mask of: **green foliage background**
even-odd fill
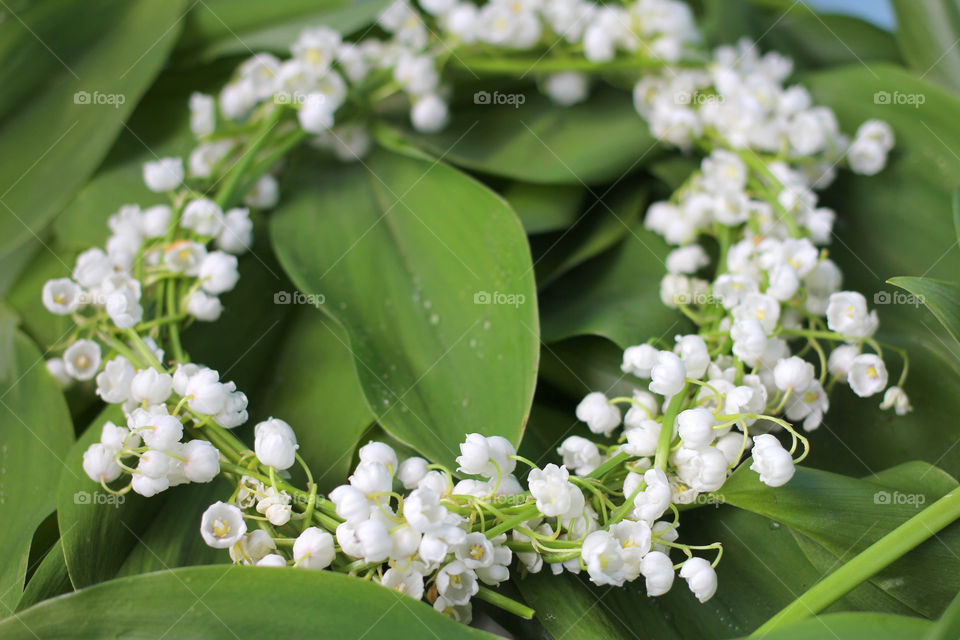
[[[665,196],[694,166],[689,159],[658,147],[622,89],[598,89],[588,102],[565,110],[549,105],[528,79],[516,89],[529,97],[520,108],[473,106],[472,93],[482,88],[467,74],[457,86],[452,126],[434,137],[412,133],[400,120],[380,123],[377,150],[361,164],[342,165],[304,151],[290,161],[279,209],[257,219],[257,245],[241,262],[242,284],[225,298],[228,313],[217,325],[191,328],[185,345],[195,359],[227,372],[251,397],[252,421],[279,414],[292,422],[323,490],[342,482],[358,444],[380,436],[449,464],[466,431],[505,435],[535,461],[548,462],[561,439],[579,430],[571,409],[586,391],[630,392],[619,373],[619,350],[631,344],[684,331],[684,321],[660,304],[657,292],[666,246],[640,223],[647,202]],[[142,162],[191,149],[186,104],[192,90],[215,92],[249,50],[284,51],[303,25],[323,23],[352,34],[367,29],[385,1],[76,0],[8,2],[0,28],[0,408],[0,619],[0,638],[490,637],[371,584],[327,573],[233,567],[196,536],[200,513],[223,487],[187,485],[150,501],[131,496],[120,506],[79,504],[76,496],[92,487],[80,469],[80,454],[109,416],[83,388],[63,394],[43,368],[43,352],[67,331],[66,321],[45,313],[38,294],[45,279],[65,275],[77,252],[105,241],[107,217],[123,203],[157,201],[140,183]],[[960,182],[960,5],[954,0],[894,1],[900,29],[893,35],[854,18],[816,14],[800,1],[694,2],[712,44],[745,37],[796,58],[797,76],[849,131],[869,117],[891,123],[898,141],[887,169],[877,178],[843,175],[824,197],[839,213],[831,255],[843,268],[847,286],[870,297],[904,289],[925,297],[928,305],[880,305],[882,339],[907,348],[913,358],[908,391],[917,410],[902,419],[839,390],[824,425],[812,437],[813,452],[792,483],[774,493],[738,473],[724,487],[725,503],[684,514],[683,533],[694,542],[724,541],[718,596],[703,606],[680,587],[659,600],[647,599],[640,588],[597,589],[582,576],[531,575],[505,588],[538,610],[530,623],[491,610],[497,622],[519,638],[732,638],[746,635],[828,573],[917,512],[915,504],[878,504],[877,491],[922,495],[927,504],[956,488],[960,464],[960,277],[960,252],[950,201]],[[947,607],[960,588],[960,526],[954,524],[840,600],[824,615],[768,637],[907,638],[956,637],[957,607]],[[321,307],[273,305],[275,293],[294,290],[326,296]],[[473,304],[477,292],[520,294],[526,302],[515,306]],[[77,92],[124,95],[121,105],[77,104]],[[923,105],[877,103],[874,94],[923,94]]]

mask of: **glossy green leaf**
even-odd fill
[[[841,472],[865,474],[903,462],[905,454],[934,463],[954,474],[960,472],[960,451],[952,447],[958,436],[955,418],[960,406],[960,349],[913,298],[885,283],[889,278],[906,274],[952,280],[960,270],[960,259],[950,207],[960,176],[960,161],[954,149],[960,148],[960,132],[955,125],[960,102],[955,96],[900,69],[887,65],[871,64],[869,70],[859,65],[806,75],[803,80],[812,91],[815,101],[834,108],[843,130],[852,132],[867,118],[879,118],[891,123],[897,140],[885,170],[876,176],[854,176],[845,171],[823,197],[823,203],[839,212],[830,254],[844,272],[844,288],[860,291],[878,311],[881,325],[878,338],[909,350],[911,371],[905,387],[915,411],[902,417],[878,409],[879,398],[862,399],[840,384],[831,395],[831,407],[822,428],[812,434],[813,452],[809,464]],[[893,383],[899,375],[900,364],[896,355],[886,351]]]
[[[869,637],[873,640],[915,640],[931,628],[931,622],[919,618],[878,613],[835,613],[827,615],[814,617],[756,637],[766,640],[806,640],[810,638],[831,638],[835,640],[858,640]]]
[[[72,588],[63,553],[62,543],[58,540],[43,558],[28,582],[16,606],[16,611],[20,611],[41,601],[69,592]]]
[[[960,284],[928,278],[898,277],[889,280],[890,284],[903,288],[916,296],[934,315],[954,338],[960,341]]]
[[[0,605],[11,611],[20,597],[24,583],[33,532],[55,507],[57,477],[64,465],[73,437],[73,428],[64,398],[56,382],[46,369],[42,353],[21,333],[14,336],[13,363],[0,383],[0,504]]]
[[[542,351],[540,373],[541,379],[564,393],[571,399],[578,401],[588,393],[599,390],[610,396],[629,396],[636,387],[636,379],[623,373],[620,369],[623,350],[609,340],[598,336],[584,335],[549,344],[544,344]]]
[[[908,0],[891,0],[897,19],[896,39],[905,61],[920,76],[955,92],[960,92],[960,52],[957,48],[957,41],[960,37],[960,6],[953,0],[926,0],[919,2]]]
[[[314,471],[314,478],[323,493],[343,482],[352,466],[352,454],[361,435],[375,419],[366,402],[357,376],[354,358],[350,350],[348,334],[334,320],[308,307],[297,312],[284,331],[284,341],[276,355],[272,374],[257,398],[258,405],[295,426],[300,447],[299,452]]]
[[[924,640],[948,640],[952,638],[960,637],[960,594],[953,601],[938,621],[928,630],[927,635],[924,636]]]
[[[0,160],[0,184],[5,212],[0,219],[0,253],[7,253],[41,231],[94,172],[136,104],[162,66],[178,32],[184,5],[183,0],[156,3],[98,2],[64,2],[64,11],[28,10],[17,20],[6,20],[4,28],[24,30],[53,45],[44,55],[59,58],[60,66],[35,92],[0,122],[0,147],[17,153],[5,153]],[[57,34],[77,28],[84,38],[59,56],[56,52]]]
[[[913,516],[922,508],[956,487],[956,481],[945,483],[940,471],[927,465],[915,465],[908,477],[917,479],[904,482],[897,473],[868,481],[802,467],[787,485],[773,489],[760,483],[756,474],[743,466],[729,479],[719,493],[726,503],[766,516],[814,540],[836,557],[835,564],[852,557]],[[953,524],[871,578],[871,582],[918,613],[929,617],[939,615],[960,588],[960,525]]]
[[[265,51],[288,53],[290,47],[304,28],[321,25],[335,29],[343,34],[350,34],[370,25],[388,4],[389,0],[327,0],[320,2],[305,0],[288,0],[268,3],[243,0],[211,0],[195,6],[187,18],[187,26],[174,54],[177,59],[187,62],[231,55],[249,55]]]
[[[117,637],[133,640],[198,637],[208,640],[261,640],[265,638],[353,638],[361,635],[366,640],[395,640],[399,638],[434,637],[455,640],[479,640],[495,638],[435,612],[431,607],[373,583],[326,571],[229,566],[180,569],[114,580],[36,605],[0,623],[0,636],[6,640],[56,638],[64,640]]]
[[[657,337],[668,339],[683,329],[685,321],[679,313],[664,306],[659,297],[659,284],[665,272],[664,261],[669,248],[661,237],[636,224],[617,247],[570,272],[549,286],[542,294],[542,332],[545,341],[549,342],[584,334],[594,334],[608,338],[623,348]]]
[[[307,160],[294,171],[286,200],[270,219],[275,250],[291,280],[306,294],[323,297],[321,307],[345,327],[366,398],[379,422],[389,431],[433,459],[451,464],[465,432],[500,434],[517,443],[522,432],[532,397],[538,354],[537,314],[531,261],[521,225],[503,201],[486,188],[444,164],[378,151],[361,165],[326,165]]]
[[[502,195],[516,213],[528,235],[563,229],[575,222],[578,218],[585,189],[576,185],[543,185],[518,182],[508,186],[502,191]]]
[[[543,238],[538,248],[534,248],[538,287],[542,289],[571,269],[610,248],[632,233],[637,221],[641,219],[646,201],[646,188],[627,183],[603,193],[593,193],[584,213],[573,226],[561,233]]]
[[[482,91],[468,103],[453,105],[451,123],[443,132],[432,135],[410,133],[411,138],[445,160],[474,170],[533,183],[566,184],[596,184],[616,180],[654,158],[660,148],[635,110],[628,94],[610,89],[598,89],[589,101],[567,108],[559,108],[535,90],[528,87],[509,95],[523,95],[523,103],[518,108],[507,104],[482,104],[485,93],[492,101],[496,90]],[[501,95],[510,90],[500,88]]]

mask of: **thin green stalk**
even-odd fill
[[[486,538],[491,539],[512,529],[516,526],[534,518],[539,514],[536,504],[531,504],[528,508],[512,518],[503,521],[498,525],[485,532]]]
[[[285,109],[278,105],[269,114],[263,122],[257,135],[244,150],[243,154],[231,168],[223,184],[216,194],[215,200],[220,207],[225,208],[232,204],[241,182],[247,171],[253,163],[258,153],[268,141],[270,136],[282,117]]]
[[[622,59],[599,63],[593,62],[581,57],[558,58],[500,57],[463,55],[455,57],[450,61],[452,66],[469,70],[479,74],[510,75],[526,75],[532,73],[549,73],[567,71],[577,71],[589,73],[598,73],[622,71],[653,70],[665,68],[666,63],[661,60],[644,58]],[[703,63],[695,61],[672,63],[678,66],[701,67]]]
[[[595,470],[585,476],[587,478],[599,479],[606,475],[609,471],[617,467],[628,460],[631,456],[624,452],[622,452],[605,462]]]
[[[761,637],[770,632],[818,613],[954,521],[960,518],[960,489],[955,489],[886,535],[815,585],[757,629],[750,637]]]
[[[669,453],[673,436],[673,425],[686,398],[686,394],[689,387],[689,382],[686,382],[682,390],[673,396],[664,415],[655,456],[654,467],[658,469],[665,470],[667,465]]]
[[[478,590],[476,597],[491,604],[523,618],[529,620],[533,618],[535,614],[534,610],[513,599],[509,598],[490,588],[481,586]]]

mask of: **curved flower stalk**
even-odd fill
[[[455,0],[422,0],[418,8],[399,0],[382,13],[378,24],[390,37],[349,43],[325,27],[303,31],[286,62],[262,53],[245,62],[217,98],[196,93],[190,100],[191,127],[199,142],[186,161],[169,157],[143,166],[148,188],[169,195],[169,206],[125,206],[110,218],[107,246],[81,253],[71,277],[48,281],[41,296],[50,312],[72,316],[77,326],[48,368],[64,384],[95,379],[98,396],[123,408],[125,424],[108,423],[84,456],[84,471],[109,491],[154,495],[178,484],[226,478],[235,490],[205,511],[199,528],[207,545],[228,550],[234,563],[335,570],[379,582],[465,621],[477,596],[524,616],[533,612],[493,590],[511,571],[586,572],[597,585],[620,585],[643,577],[650,597],[668,593],[678,572],[701,602],[715,594],[722,545],[691,546],[678,541],[679,508],[718,490],[749,449],[760,480],[773,487],[787,483],[809,446],[793,423],[816,429],[828,408],[827,388],[844,381],[861,397],[885,390],[883,405],[903,414],[911,408],[901,385],[889,387],[881,346],[873,337],[878,321],[861,294],[840,290],[841,273],[821,247],[830,241],[834,212],[818,206],[815,190],[828,185],[839,163],[866,175],[882,170],[894,137],[884,122],[865,122],[851,142],[841,134],[830,110],[814,106],[802,86],[783,87],[792,65],[776,53],[759,57],[745,44],[705,53],[687,5],[671,0],[640,0],[625,8],[578,1],[498,0],[481,7]],[[238,282],[237,258],[253,240],[249,208],[268,209],[279,199],[274,172],[285,154],[306,140],[346,161],[360,158],[371,145],[370,121],[402,96],[414,127],[424,133],[441,129],[448,119],[444,70],[465,65],[476,72],[537,73],[542,89],[560,106],[586,100],[595,77],[636,78],[635,107],[664,144],[704,154],[700,167],[668,201],[651,205],[645,224],[677,247],[668,257],[660,297],[689,317],[698,330],[664,345],[655,340],[625,350],[622,370],[650,383],[626,399],[591,392],[575,410],[597,438],[570,437],[558,448],[564,465],[535,466],[502,438],[467,434],[455,471],[416,457],[402,460],[384,443],[367,443],[349,482],[320,497],[291,426],[276,417],[256,424],[252,449],[230,432],[247,421],[247,397],[216,371],[192,362],[179,342],[182,325],[218,319],[223,309],[218,297]],[[307,488],[291,484],[289,469],[302,466]],[[532,62],[522,52],[549,46],[545,54]]]

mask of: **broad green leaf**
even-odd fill
[[[503,190],[502,195],[516,213],[528,235],[563,229],[572,224],[578,217],[585,190],[577,185],[542,185],[518,182],[508,186]]]
[[[859,640],[863,638],[870,638],[874,640],[915,640],[931,628],[931,622],[919,618],[878,613],[835,613],[811,618],[756,637],[765,640],[807,640],[811,638],[830,638],[834,640]]]
[[[56,480],[61,469],[67,462],[66,456],[73,439],[73,428],[64,398],[56,382],[45,368],[43,355],[24,335],[17,333],[14,338],[13,363],[0,383],[0,487],[0,606],[12,611],[23,589],[33,532],[56,506]]]
[[[597,184],[618,179],[656,156],[660,148],[635,110],[628,94],[610,89],[600,89],[586,102],[567,108],[558,107],[530,86],[509,94],[523,96],[523,103],[518,108],[507,104],[483,104],[484,94],[493,102],[496,91],[482,90],[467,103],[453,105],[451,123],[443,132],[432,135],[410,133],[411,138],[445,160],[474,170],[527,182],[572,185]]]
[[[61,316],[50,313],[42,303],[41,292],[45,282],[51,278],[69,277],[78,251],[62,248],[57,242],[48,242],[36,252],[26,264],[21,275],[6,296],[6,300],[17,315],[21,328],[45,350],[66,339],[73,327],[72,319],[68,316]]]
[[[0,219],[0,254],[6,254],[40,232],[65,205],[99,165],[130,113],[161,67],[178,34],[184,0],[154,3],[100,2],[91,3],[81,2],[65,3],[64,13],[27,10],[19,20],[5,20],[5,29],[20,29],[53,44],[44,55],[60,58],[56,71],[0,123],[0,147],[17,152],[4,154],[0,162],[0,184],[5,212]],[[71,31],[80,24],[84,39],[57,55],[57,34]]]
[[[960,594],[953,601],[938,621],[932,626],[924,637],[924,640],[948,640],[952,638],[960,637]]]
[[[925,0],[921,2],[906,0],[892,0],[897,20],[896,39],[905,62],[920,76],[955,92],[960,92],[960,52],[957,48],[957,41],[960,37],[960,6],[953,0]]]
[[[812,539],[836,557],[834,565],[852,557],[891,531],[951,489],[946,487],[939,471],[930,466],[906,487],[897,473],[887,476],[881,475],[868,481],[802,467],[787,485],[773,489],[760,483],[756,474],[744,465],[732,476],[718,493],[726,503],[771,518]],[[870,582],[923,616],[938,616],[960,588],[960,525],[951,525],[871,578]],[[930,478],[926,483],[922,482],[928,473]]]
[[[889,280],[890,284],[903,288],[916,296],[934,315],[955,339],[960,340],[960,284],[928,278],[898,277]]]
[[[613,246],[631,233],[641,217],[646,198],[646,189],[632,184],[624,184],[608,197],[606,193],[593,195],[585,211],[571,227],[561,233],[543,237],[534,250],[538,288],[543,288],[567,271]]]
[[[332,28],[343,34],[350,34],[370,25],[384,8],[389,5],[389,0],[327,0],[320,2],[305,0],[289,0],[267,3],[242,0],[211,0],[195,6],[187,18],[187,26],[175,52],[175,58],[187,62],[231,55],[250,55],[264,51],[288,53],[290,47],[304,28],[322,25]]]
[[[273,372],[256,399],[262,409],[280,417],[294,426],[298,436],[299,452],[313,471],[321,492],[343,483],[352,464],[352,454],[362,434],[375,418],[366,403],[357,375],[347,333],[332,319],[308,307],[295,313],[284,331],[284,340],[275,356]]]
[[[43,558],[28,582],[16,606],[16,611],[20,611],[41,601],[69,592],[72,588],[63,553],[62,543],[58,540]]]
[[[52,226],[59,244],[81,251],[92,246],[103,246],[109,234],[107,220],[121,205],[134,203],[144,207],[168,202],[167,196],[150,191],[142,180],[142,164],[166,156],[185,156],[197,145],[189,127],[189,96],[194,92],[216,92],[232,73],[235,63],[227,61],[193,66],[188,69],[170,69],[163,72],[142,99],[96,173],[56,218]]]
[[[544,345],[542,349],[542,359],[540,371],[541,380],[563,392],[571,399],[578,401],[589,392],[601,391],[610,396],[630,396],[639,381],[632,376],[622,373],[620,369],[623,350],[609,340],[598,336],[584,335]]]
[[[862,399],[840,384],[831,395],[831,407],[823,426],[812,435],[812,465],[846,473],[864,474],[903,462],[905,454],[934,463],[953,474],[960,472],[960,450],[952,447],[958,436],[955,418],[960,407],[960,349],[936,323],[931,322],[917,303],[884,282],[891,277],[907,274],[951,280],[960,272],[960,259],[950,208],[956,187],[960,182],[960,161],[954,149],[960,148],[960,133],[954,125],[960,102],[955,96],[890,65],[871,64],[869,70],[859,65],[809,74],[802,78],[818,102],[834,108],[843,130],[852,132],[867,118],[885,119],[893,128],[897,139],[886,169],[877,176],[855,176],[845,172],[824,195],[823,203],[839,212],[830,254],[844,272],[844,288],[862,292],[878,311],[881,324],[878,339],[906,348],[910,357],[910,374],[905,386],[915,410],[903,418],[878,409],[880,397]],[[885,351],[894,384],[901,366],[894,352]]]
[[[659,284],[665,272],[664,261],[669,248],[660,237],[636,224],[617,247],[570,272],[549,286],[542,294],[542,333],[545,341],[550,342],[584,334],[594,334],[608,338],[622,348],[658,337],[668,340],[684,328],[685,322],[679,314],[662,304],[659,294]]]
[[[271,234],[277,255],[296,286],[305,294],[322,297],[322,308],[346,328],[365,396],[377,419],[388,431],[433,459],[450,465],[465,433],[499,434],[518,442],[531,404],[538,357],[538,325],[532,266],[522,227],[504,202],[483,186],[444,164],[378,151],[360,165],[319,164],[308,158],[292,172],[287,199],[271,217]]]
[[[954,226],[957,236],[958,244],[960,244],[960,190],[954,193],[953,204],[953,210]]]
[[[6,296],[19,277],[20,277],[28,262],[35,256],[42,246],[39,239],[35,239],[32,241],[28,240],[11,252],[0,256],[0,296]]]
[[[132,640],[197,637],[207,640],[261,640],[265,638],[351,638],[363,636],[364,640],[395,640],[399,638],[434,637],[455,640],[479,640],[495,638],[433,611],[432,607],[365,580],[325,571],[227,566],[180,569],[118,579],[36,605],[0,623],[0,636],[7,640],[57,638],[64,640],[114,637]]]
[[[691,174],[700,167],[697,159],[684,156],[667,156],[650,164],[648,169],[649,173],[663,182],[668,186],[671,192],[681,187]]]

